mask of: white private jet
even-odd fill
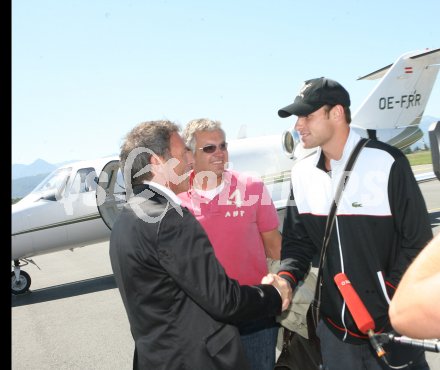
[[[12,207],[12,223],[11,258],[13,264],[11,292],[16,295],[30,290],[31,278],[21,267],[32,262],[31,257],[67,249],[71,249],[108,240],[113,222],[123,204],[126,200],[124,183],[119,167],[119,160],[116,156],[89,161],[82,161],[62,166],[50,174],[28,195]],[[440,49],[405,53],[395,63],[358,79],[382,79],[353,116],[351,126],[363,136],[375,137],[402,149],[406,148],[421,138],[423,134],[418,126],[427,103],[439,69],[440,57]],[[228,142],[230,168],[262,177],[269,190],[275,205],[280,212],[285,208],[290,188],[290,171],[294,162],[311,153],[300,145],[295,132],[286,131],[281,138],[277,135],[233,140]]]

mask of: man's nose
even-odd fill
[[[305,117],[298,117],[298,118],[294,126],[294,129],[297,131],[301,130],[304,126],[305,119],[303,118]]]

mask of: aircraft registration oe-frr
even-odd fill
[[[28,195],[12,207],[11,259],[13,263],[11,275],[11,293],[20,294],[29,290],[32,278],[20,268],[29,263],[35,263],[30,257],[85,246],[108,240],[111,228],[119,210],[126,201],[126,191],[117,156],[88,161],[83,161],[64,165],[50,174]],[[358,79],[381,79],[353,116],[351,127],[364,137],[370,137],[387,142],[403,150],[424,136],[419,125],[438,73],[440,60],[440,49],[408,52],[398,58],[396,62]],[[277,135],[231,140],[228,145],[230,163],[229,168],[262,177],[277,208],[280,212],[285,208],[290,188],[290,174],[293,164],[311,153],[302,147],[294,131],[285,131],[281,137]]]

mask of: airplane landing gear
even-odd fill
[[[14,264],[14,271],[11,272],[11,293],[15,295],[22,294],[28,291],[31,284],[31,279],[29,274],[24,271],[21,271],[19,261],[15,259]]]
[[[24,271],[19,272],[19,277],[17,278],[14,271],[12,271],[11,274],[12,281],[11,282],[11,293],[15,295],[21,294],[26,292],[28,291],[31,284],[31,279],[29,274]]]

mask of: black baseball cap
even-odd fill
[[[349,94],[344,87],[335,81],[327,78],[322,77],[305,81],[293,103],[279,110],[278,114],[282,119],[292,115],[301,116],[306,116],[325,105],[335,105],[339,104],[345,107],[350,107],[350,99]]]

